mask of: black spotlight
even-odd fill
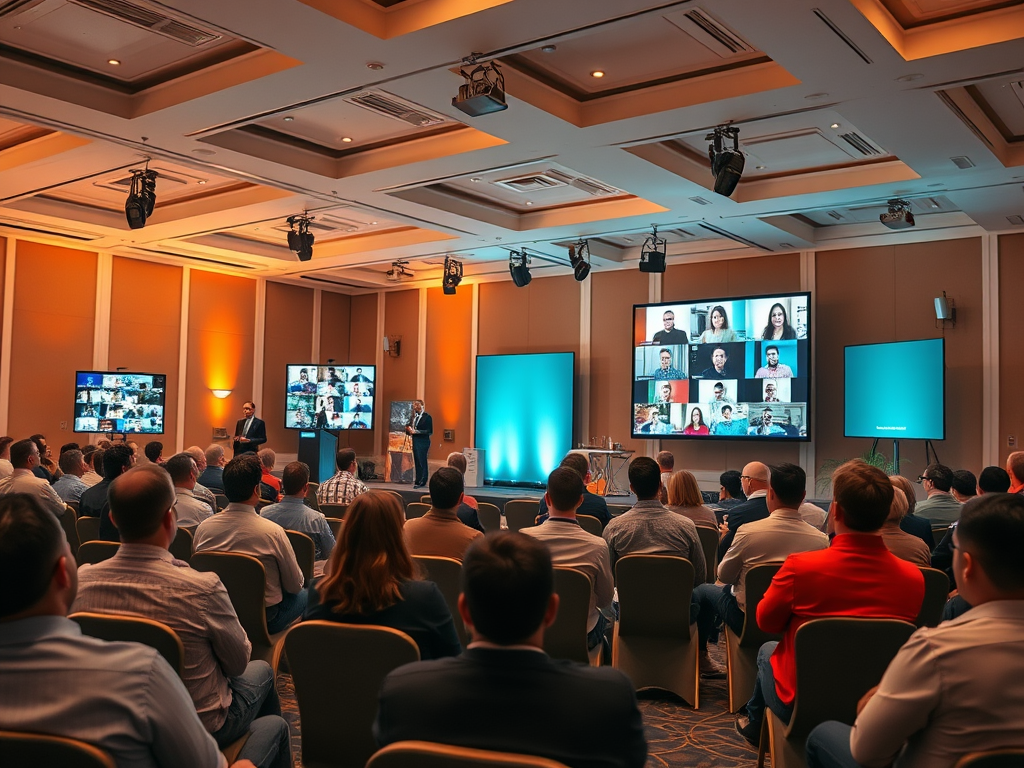
[[[532,279],[529,267],[531,260],[528,254],[524,251],[520,251],[510,251],[509,268],[513,281],[517,287],[524,287],[528,286]]]
[[[897,198],[888,200],[888,208],[887,212],[880,214],[879,219],[882,224],[891,229],[897,230],[911,228],[915,226],[915,219],[911,209],[911,203],[904,199]]]
[[[140,229],[144,227],[148,218],[152,215],[155,207],[155,195],[157,172],[148,169],[132,171],[129,193],[125,205],[125,212],[127,223],[131,229]]]
[[[451,100],[453,106],[471,117],[475,117],[507,109],[504,87],[504,80],[497,62],[487,62],[477,65],[475,55],[464,60],[464,64],[474,68],[468,70],[465,66],[459,69],[465,81],[459,89],[458,95]]]
[[[588,241],[584,239],[580,239],[577,243],[569,246],[569,256],[570,262],[574,270],[574,276],[576,281],[583,282],[589,274],[591,269],[589,245]]]
[[[706,136],[706,140],[713,141],[708,150],[711,163],[711,171],[715,178],[714,191],[719,194],[728,197],[733,193],[741,178],[745,163],[745,158],[738,146],[738,137],[739,129],[734,126],[723,125],[715,128],[713,132]],[[725,147],[725,140],[732,138],[732,148]]]
[[[287,219],[290,229],[287,235],[289,249],[295,252],[300,261],[308,261],[312,259],[315,236],[308,231],[312,219],[304,214],[300,216],[292,216]]]
[[[640,265],[640,271],[648,273],[664,273],[666,268],[666,257],[667,243],[665,239],[658,237],[656,225],[652,225],[652,234],[646,238],[641,248]]]
[[[444,271],[442,282],[443,295],[455,295],[457,286],[460,284],[463,276],[463,263],[449,256],[445,256]]]

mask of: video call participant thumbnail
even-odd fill
[[[789,324],[787,313],[785,307],[779,303],[774,303],[770,309],[767,323],[761,334],[762,340],[792,340],[797,338],[796,330]]]
[[[661,344],[665,345],[670,344],[688,344],[690,340],[688,333],[675,327],[675,314],[673,310],[668,309],[664,311],[662,320],[664,328],[654,334],[652,341],[656,344]]]
[[[774,344],[764,345],[763,349],[765,356],[765,364],[758,369],[755,374],[755,378],[793,378],[793,373],[792,368],[785,364],[779,362],[779,346]]]
[[[700,371],[695,378],[732,379],[738,379],[743,377],[743,355],[744,343],[724,344],[704,345],[700,347],[691,347],[690,362],[691,371]]]
[[[686,426],[683,430],[683,435],[710,435],[710,429],[704,420],[703,412],[700,407],[695,406],[690,409],[688,422]]]
[[[735,330],[730,328],[727,311],[722,305],[717,305],[712,308],[709,317],[709,326],[700,336],[699,343],[703,344],[712,343],[729,343],[738,341]]]
[[[685,374],[678,368],[673,365],[672,355],[672,351],[666,348],[661,348],[659,352],[660,367],[655,372],[653,377],[657,380],[677,380],[686,378]]]
[[[773,411],[769,406],[763,409],[760,417],[756,417],[753,423],[748,429],[748,434],[762,436],[785,435],[787,434],[786,430],[773,422]]]
[[[712,424],[711,430],[711,434],[727,436],[732,435],[747,435],[748,423],[744,413],[737,413],[731,405],[726,404],[722,406],[720,414],[721,418]]]

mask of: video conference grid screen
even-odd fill
[[[845,347],[845,437],[941,440],[945,439],[944,385],[944,338],[849,346]],[[894,372],[898,372],[899,392],[893,392]]]
[[[778,440],[809,441],[810,341],[809,292],[634,305],[634,337],[632,415],[633,438],[668,439]]]
[[[164,432],[164,419],[166,375],[120,372],[80,372],[76,373],[74,417],[73,431],[77,433],[139,433],[160,434]]]
[[[375,396],[375,365],[338,365],[292,364],[287,366],[285,427],[295,429],[321,429],[340,430],[371,429],[373,424]]]

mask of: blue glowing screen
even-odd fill
[[[572,447],[574,402],[574,352],[556,353],[482,356],[477,357],[475,433],[476,447],[485,450],[485,481],[497,483],[546,483],[548,475]]]
[[[855,437],[910,439],[945,439],[944,398],[944,339],[921,340],[845,347],[845,437]]]

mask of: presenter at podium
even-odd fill
[[[233,450],[235,456],[250,452],[258,452],[259,446],[267,442],[265,422],[255,416],[255,403],[248,401],[243,404],[243,418],[237,421],[233,443]]]
[[[432,418],[425,410],[423,400],[415,400],[413,404],[413,415],[406,427],[406,433],[412,436],[412,448],[415,466],[415,475],[414,488],[421,488],[427,486],[428,466],[427,457],[430,444],[430,437],[432,433]]]

